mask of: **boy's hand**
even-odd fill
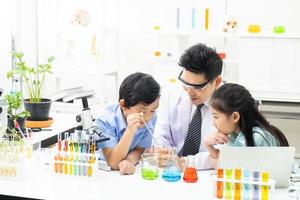
[[[131,162],[125,159],[126,160],[122,160],[119,164],[119,168],[121,175],[129,175],[134,173],[135,171],[135,165]]]
[[[134,131],[135,132],[140,124],[143,123],[143,114],[141,113],[131,113],[133,114],[129,114],[127,117],[127,122],[128,126],[127,128]]]
[[[208,145],[223,144],[228,143],[229,139],[229,136],[225,134],[220,132],[216,132],[216,133],[208,135],[204,140],[205,144]]]

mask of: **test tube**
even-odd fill
[[[73,157],[74,148],[73,144],[74,146],[72,139],[73,141],[73,135],[71,134],[70,138],[71,136],[69,147],[70,145],[69,152],[70,153],[69,160],[69,168],[68,172],[69,170],[69,175],[73,175],[73,162],[74,158]]]
[[[59,173],[62,174],[63,172],[63,158],[59,153],[58,156],[58,160],[59,164],[58,165]]]
[[[236,200],[240,200],[241,198],[241,183],[236,183],[238,182],[234,183],[234,199]],[[235,180],[239,180],[240,182],[241,178],[241,174],[242,172],[240,168],[237,168],[234,170]]]
[[[83,144],[81,141],[79,144],[80,154],[78,162],[79,162],[78,167],[79,168],[78,171],[78,175],[81,176],[83,175],[83,165],[81,164],[84,164],[84,161],[82,157],[83,157],[82,153],[83,155],[83,148],[84,150]]]
[[[269,186],[266,184],[267,185],[262,185],[261,190],[261,200],[268,200],[269,198]],[[268,183],[269,179],[269,173],[265,171],[263,172],[262,173],[262,181],[263,183]]]
[[[230,168],[226,168],[225,171],[226,182],[225,183],[225,199],[230,200],[228,199],[232,199],[232,169]]]
[[[61,135],[62,134],[58,133],[57,138],[57,148],[58,152],[57,157],[57,163],[58,171],[60,174],[63,173],[63,164],[62,160],[63,160],[62,156],[60,155],[62,148],[62,144]]]
[[[251,174],[250,171],[251,170],[246,169],[244,170],[243,171],[243,178],[245,183],[243,185],[243,200],[250,200],[250,194],[251,188],[249,183]]]
[[[177,29],[180,29],[180,9],[181,8],[177,7],[177,14],[176,18],[177,16],[176,21],[176,25]]]
[[[87,176],[87,168],[86,164],[88,163],[88,156],[85,154],[83,154],[81,158],[83,160],[81,160],[83,164],[82,166],[83,176]],[[87,153],[87,143],[86,141],[82,144],[83,150],[82,149],[83,153]]]
[[[64,151],[67,152],[68,152],[68,144],[69,146],[68,141],[68,132],[65,132],[64,135]]]
[[[68,163],[69,167],[68,171],[69,175],[73,175],[73,163],[72,165],[73,161],[73,157],[71,154],[68,159]]]
[[[64,174],[68,174],[68,160],[69,162],[68,157],[68,148],[69,150],[68,146],[68,142],[69,144],[68,139],[68,132],[65,132],[64,135],[64,148],[63,148],[65,156],[64,154]]]
[[[92,167],[94,162],[92,158],[90,156],[90,159],[88,161],[88,171],[87,169],[88,172],[87,173],[88,177],[91,177],[93,173],[93,168]]]
[[[194,31],[195,27],[195,8],[192,8],[192,28]]]
[[[54,158],[54,172],[57,173],[58,173],[59,169],[59,165],[58,160],[59,160],[57,155],[55,155]]]
[[[208,30],[209,28],[209,8],[206,8],[205,11],[205,30]]]
[[[217,181],[216,186],[216,197],[220,199],[224,198],[223,197],[223,187],[224,187],[223,183],[225,182],[222,181]],[[223,178],[224,176],[224,169],[222,168],[218,168],[217,171],[217,178]]]
[[[260,192],[259,185],[257,184],[253,184],[253,192],[252,199],[255,200],[259,200],[259,195],[260,197],[259,192]],[[259,181],[260,179],[260,172],[258,170],[254,170],[256,171],[253,171],[253,181]]]
[[[64,170],[64,174],[68,174],[68,163],[67,165],[68,161],[68,157],[66,153],[63,160],[64,162],[64,168],[63,166]]]
[[[61,139],[61,135],[60,132],[57,136],[57,150],[60,152],[62,149],[62,143]]]
[[[75,177],[78,173],[78,152],[79,154],[78,149],[78,143],[73,143],[74,147],[74,157],[73,164],[74,168],[73,166],[74,172]]]

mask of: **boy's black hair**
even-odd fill
[[[137,72],[130,75],[123,80],[119,89],[119,100],[124,99],[125,101],[125,108],[129,108],[138,104],[141,103],[148,105],[152,103],[159,97],[160,93],[160,86],[151,75],[139,72]]]
[[[217,76],[221,74],[222,70],[223,61],[222,60],[216,51],[216,50],[203,44],[199,43],[187,49],[181,57],[179,62],[178,65],[182,67],[191,72],[199,74],[204,74],[205,78],[208,80],[216,78]]]
[[[282,132],[276,127],[270,124],[260,112],[258,109],[255,99],[251,95],[249,91],[244,87],[240,85],[231,83],[228,83],[223,85],[218,89],[214,92],[211,98],[210,103],[213,108],[224,114],[228,116],[234,112],[238,112],[240,116],[239,125],[240,130],[244,134],[246,141],[247,146],[255,146],[252,129],[255,127],[260,127],[266,130],[275,137],[281,146],[289,146],[288,142],[286,138]]]

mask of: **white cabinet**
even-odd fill
[[[163,69],[164,73],[160,73],[160,79],[166,78],[163,74],[172,74],[172,78],[177,78],[175,72],[175,67],[168,67],[168,66],[177,64],[181,55],[185,49],[195,44],[200,42],[216,48],[217,52],[226,52],[226,59],[224,59],[222,77],[227,82],[232,82],[241,84],[245,86],[251,91],[255,98],[264,100],[287,101],[300,102],[300,79],[297,77],[300,72],[300,35],[294,34],[269,34],[259,33],[255,34],[245,33],[241,33],[231,34],[219,32],[179,31],[164,31],[156,30],[157,44],[158,48],[152,52],[152,57],[155,58],[158,69],[154,74],[156,75]],[[156,50],[162,54],[155,57]],[[166,57],[169,52],[173,56]]]

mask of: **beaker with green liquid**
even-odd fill
[[[159,176],[158,160],[158,156],[157,153],[145,153],[143,154],[142,155],[142,160],[141,158],[142,163],[141,168],[141,174],[144,179],[149,180],[154,180],[158,178]]]

